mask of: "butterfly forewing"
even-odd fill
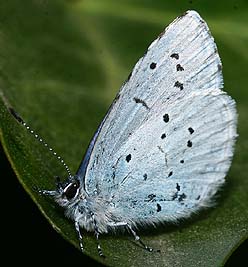
[[[149,222],[165,221],[187,216],[201,207],[209,205],[210,199],[222,183],[230,165],[236,133],[236,114],[234,101],[221,90],[223,85],[220,59],[213,39],[206,24],[196,12],[189,11],[174,21],[150,46],[146,54],[138,61],[129,78],[122,87],[115,102],[108,113],[98,133],[84,177],[85,165],[79,169],[78,175],[85,179],[85,189],[89,195],[97,194],[112,201],[118,213],[136,222],[143,222],[153,215]]]

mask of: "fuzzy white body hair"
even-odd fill
[[[115,232],[119,226],[125,226],[128,224],[131,226],[136,227],[136,223],[128,218],[123,219],[122,213],[118,212],[118,210],[114,208],[114,203],[99,196],[88,196],[82,188],[75,196],[72,201],[60,201],[63,199],[61,194],[56,197],[57,203],[65,209],[65,215],[69,218],[73,220],[74,222],[78,222],[81,228],[91,232],[95,231],[95,227],[94,223],[92,219],[92,214],[94,214],[95,222],[96,222],[99,233]]]

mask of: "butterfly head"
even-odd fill
[[[68,180],[62,183],[59,180],[57,183],[57,190],[56,190],[58,193],[56,197],[57,202],[62,206],[66,206],[75,200],[79,194],[80,186],[80,182],[77,176],[73,176],[66,179]]]
[[[46,195],[54,197],[55,201],[62,207],[67,207],[74,204],[77,200],[80,193],[80,181],[77,176],[69,176],[67,180],[63,182],[61,182],[59,177],[56,177],[56,190],[39,190],[39,191],[42,195]]]

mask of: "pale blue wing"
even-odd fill
[[[148,188],[153,189],[153,193],[167,199],[172,206],[182,201],[171,201],[176,191],[176,184],[181,180],[180,190],[185,189],[185,194],[190,204],[190,196],[196,198],[200,195],[202,203],[207,203],[209,198],[224,181],[224,177],[230,165],[230,159],[233,153],[232,148],[236,134],[236,113],[233,101],[220,90],[223,86],[220,60],[216,46],[206,24],[196,12],[188,11],[185,15],[175,20],[150,46],[146,54],[137,63],[129,79],[122,87],[116,99],[93,141],[89,151],[90,155],[78,171],[78,175],[85,179],[85,189],[90,196],[96,194],[112,200],[119,213],[130,208],[131,199],[142,201],[150,194]],[[135,212],[145,215],[141,204],[136,207]],[[161,220],[166,220],[165,214],[166,209],[161,206]],[[180,210],[188,210],[180,204]],[[185,195],[180,196],[181,190],[177,197],[181,199]],[[193,193],[189,192],[190,182]]]
[[[132,221],[146,223],[174,220],[176,218],[186,217],[203,207],[207,207],[212,204],[215,193],[224,182],[225,176],[229,168],[233,154],[233,145],[236,134],[236,113],[234,101],[222,91],[217,89],[205,92],[193,92],[180,99],[175,99],[163,106],[163,96],[156,106],[157,111],[146,119],[144,123],[119,150],[116,155],[119,160],[116,166],[115,176],[123,178],[111,193],[116,212]],[[169,114],[169,122],[164,122],[164,114]],[[128,163],[125,155],[132,155]],[[167,135],[164,139],[163,134]]]

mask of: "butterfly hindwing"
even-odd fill
[[[186,217],[203,207],[210,206],[216,192],[224,182],[224,178],[229,168],[233,152],[233,144],[236,133],[236,125],[235,104],[233,100],[223,92],[219,90],[212,90],[208,92],[192,93],[188,96],[176,101],[154,113],[119,150],[117,155],[120,159],[117,164],[116,171],[116,177],[123,177],[118,183],[118,190],[111,191],[115,208],[136,222],[144,223],[175,220],[175,218]],[[169,122],[164,122],[164,114],[168,114]],[[125,162],[128,154],[132,156],[129,162]],[[143,151],[145,145],[145,154]]]

